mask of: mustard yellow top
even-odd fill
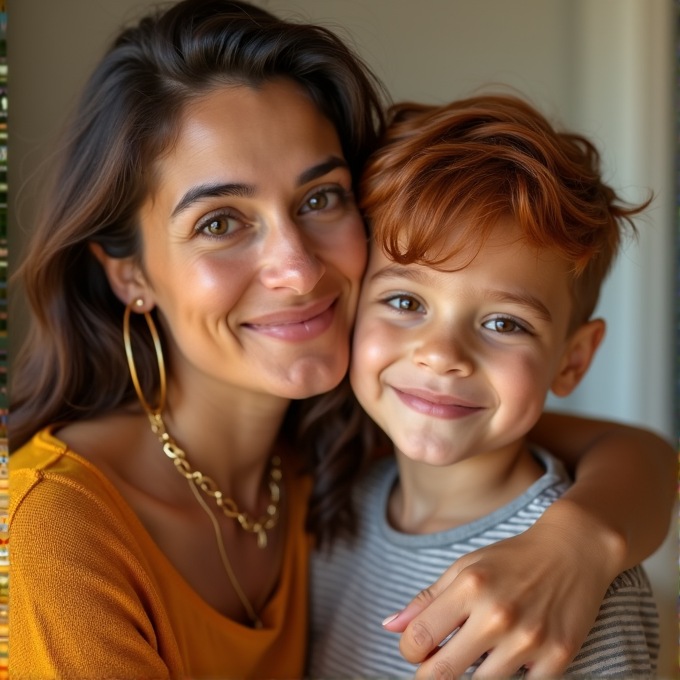
[[[303,675],[307,629],[307,566],[310,543],[303,527],[311,480],[291,475],[285,480],[288,500],[286,545],[279,585],[261,615],[264,628],[256,631],[224,617],[198,596],[162,553],[126,502],[99,470],[45,430],[10,457],[10,626],[9,669],[12,680],[62,678],[70,680],[116,678],[299,678]]]

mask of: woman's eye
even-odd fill
[[[402,312],[418,312],[423,310],[423,306],[419,301],[412,297],[404,295],[400,295],[391,298],[385,301],[388,305]]]
[[[497,318],[484,322],[483,327],[498,333],[509,333],[524,332],[526,329],[517,322],[509,318]]]
[[[339,190],[334,189],[332,190],[325,190],[316,192],[307,198],[300,211],[301,213],[305,213],[326,210],[335,208],[341,205],[342,197]]]
[[[199,224],[197,231],[204,233],[210,236],[222,236],[232,234],[240,229],[244,226],[242,221],[230,215],[215,215],[217,216],[211,217]]]

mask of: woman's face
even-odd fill
[[[366,236],[351,190],[351,178],[335,128],[296,84],[283,80],[258,86],[223,86],[192,103],[185,113],[176,145],[156,163],[154,180],[156,188],[141,210],[144,274],[150,299],[158,308],[170,341],[173,376],[199,376],[241,389],[291,398],[302,398],[327,391],[340,382],[348,365],[349,339],[366,258]]]

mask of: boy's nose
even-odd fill
[[[414,361],[422,367],[429,369],[438,374],[445,374],[453,371],[463,377],[469,376],[473,371],[473,362],[463,343],[459,340],[454,339],[449,334],[427,339],[414,351]]]

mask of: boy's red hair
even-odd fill
[[[538,111],[517,97],[488,95],[461,100],[442,107],[405,103],[393,107],[391,122],[380,149],[369,159],[361,183],[361,204],[377,244],[396,262],[439,266],[469,243],[481,244],[501,217],[510,217],[520,226],[529,245],[554,250],[573,264],[572,294],[574,302],[572,329],[588,319],[595,308],[601,284],[619,247],[622,229],[627,223],[635,233],[632,217],[648,206],[651,198],[639,206],[626,205],[601,179],[599,153],[588,140],[578,135],[556,131]]]

